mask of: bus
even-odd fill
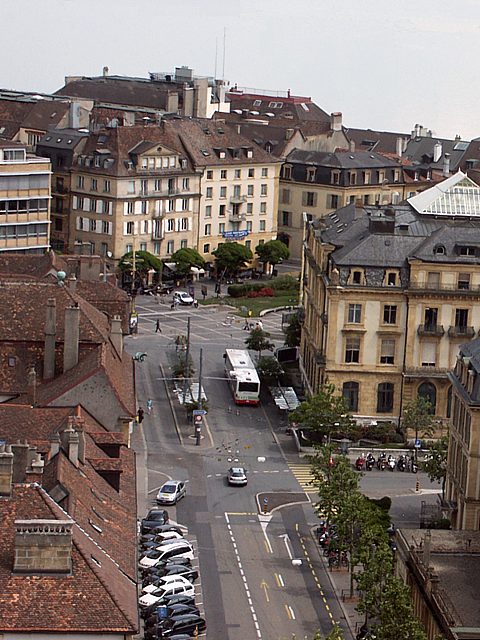
[[[227,349],[224,355],[226,376],[232,390],[235,403],[239,404],[258,405],[260,401],[260,381],[257,372],[247,350]]]

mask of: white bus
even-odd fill
[[[260,400],[260,381],[257,372],[247,350],[227,349],[224,355],[226,375],[232,390],[235,403],[240,404],[258,405]]]

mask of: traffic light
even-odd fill
[[[202,415],[195,415],[194,418],[194,422],[195,426],[200,426],[202,425],[202,421],[203,419]]]

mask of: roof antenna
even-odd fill
[[[222,79],[225,80],[225,60],[226,40],[226,27],[224,27],[223,49],[223,58],[222,75]]]
[[[215,63],[214,78],[217,79],[217,67],[218,49],[218,37],[216,37],[215,44]]]

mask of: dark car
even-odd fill
[[[176,604],[184,604],[190,606],[195,606],[195,597],[181,594],[167,596],[158,603],[156,603],[144,609],[141,613],[142,617],[147,618],[152,615],[156,613],[159,606],[172,606]]]
[[[181,604],[175,604],[167,607],[167,617],[172,617],[182,615],[199,615],[200,613],[199,609],[195,605]],[[145,619],[145,627],[148,628],[158,624],[160,620],[156,611],[154,611],[149,617]]]
[[[197,629],[199,633],[206,629],[206,620],[198,615],[190,614],[171,617],[161,622],[157,627],[161,629],[162,637],[168,638],[180,633],[188,633],[193,634]]]
[[[161,583],[161,578],[165,576],[174,575],[180,575],[184,577],[192,583],[197,580],[199,575],[197,570],[191,569],[190,567],[181,565],[166,565],[156,573],[145,578],[142,582],[142,587],[145,587],[150,584],[153,585],[157,585]]]
[[[191,567],[191,560],[188,558],[177,556],[172,556],[151,567],[147,569],[142,572],[145,577],[159,573],[163,567],[174,565],[181,565],[187,567]]]
[[[141,521],[141,534],[143,535],[150,532],[157,527],[163,525],[168,524],[169,518],[167,511],[164,509],[151,509],[148,513],[146,517]]]
[[[162,525],[159,525],[151,529],[149,533],[141,535],[140,542],[152,540],[157,534],[164,533],[172,531],[182,534],[183,532],[181,528],[173,524],[166,524]]]

